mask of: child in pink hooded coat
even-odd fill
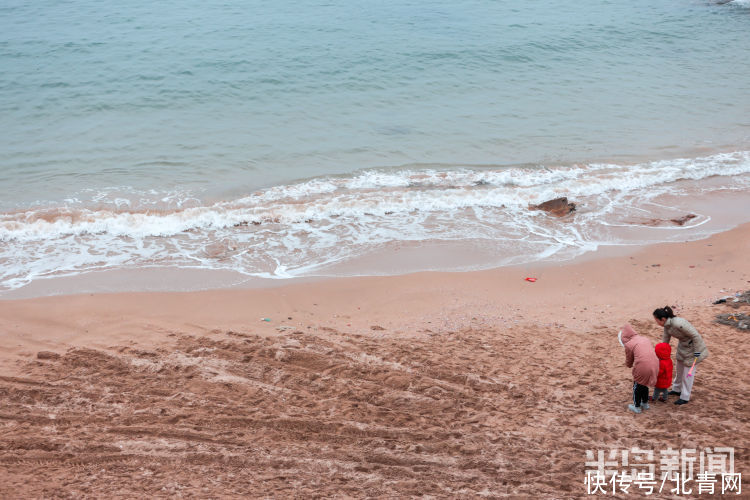
[[[659,361],[651,341],[645,337],[638,335],[629,324],[625,324],[618,335],[619,340],[625,349],[627,367],[632,367],[633,382],[633,402],[628,406],[629,410],[635,413],[641,413],[643,409],[649,409],[648,401],[649,387],[655,385],[659,370]]]

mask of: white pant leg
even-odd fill
[[[676,360],[674,368],[674,374],[672,384],[672,391],[681,392],[684,375],[686,375],[687,370],[682,362]]]
[[[697,374],[697,364],[693,369],[691,376],[688,376],[689,368],[684,366],[683,371],[682,386],[680,398],[686,401],[689,401],[691,394],[694,381]]]

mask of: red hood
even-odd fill
[[[656,356],[660,359],[669,359],[671,356],[671,346],[667,343],[658,343],[655,347]]]

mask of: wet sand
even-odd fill
[[[552,264],[467,273],[424,273],[383,278],[346,278],[263,289],[176,293],[92,294],[0,301],[0,478],[2,498],[157,497],[317,497],[475,497],[578,498],[586,495],[584,477],[586,450],[663,449],[734,447],[736,472],[750,473],[750,341],[749,333],[714,323],[714,317],[732,307],[712,301],[750,288],[750,224],[701,241],[650,246],[625,255],[596,254],[564,265]],[[662,331],[651,319],[653,308],[670,305],[702,332],[711,353],[698,374],[691,402],[681,407],[657,402],[641,416],[626,412],[632,381],[615,335],[625,321],[656,344]]]

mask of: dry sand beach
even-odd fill
[[[750,498],[750,66],[750,0],[567,2],[551,1],[209,2],[100,0],[92,2],[3,1],[0,15],[0,499],[274,498],[576,499],[590,496],[628,498]],[[664,334],[651,313],[667,305],[700,331],[711,355],[699,367],[688,405],[655,402],[640,415],[627,410],[635,389],[618,333],[626,323],[655,345]],[[704,477],[700,491],[696,474],[730,460],[745,480]],[[690,495],[661,479],[676,467],[691,474]],[[652,490],[625,477],[644,470],[656,473]],[[591,485],[586,473],[601,469],[607,483]]]
[[[718,298],[750,289],[750,224],[703,240],[650,246],[625,255],[593,255],[570,263],[466,273],[428,273],[382,278],[346,278],[263,289],[178,293],[93,294],[0,301],[0,335],[3,345],[0,374],[0,498],[157,497],[458,497],[577,498],[585,496],[586,450],[620,450],[635,447],[650,450],[734,447],[736,472],[750,474],[750,332],[715,323],[717,313],[750,311],[749,304],[712,304]],[[691,402],[684,406],[656,403],[641,416],[626,411],[633,382],[615,335],[626,321],[656,344],[662,331],[651,319],[653,309],[668,304],[700,330],[712,354],[699,371]]]

